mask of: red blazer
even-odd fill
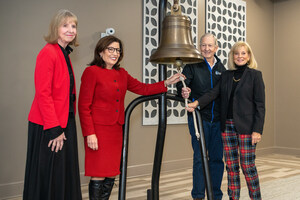
[[[163,81],[152,84],[145,84],[130,76],[126,70],[122,68],[119,70],[111,69],[113,70],[106,69],[96,66],[91,66],[86,68],[82,75],[80,92],[79,97],[78,108],[80,119],[83,136],[87,136],[95,133],[94,124],[108,125],[112,125],[116,123],[124,124],[124,102],[126,91],[128,90],[134,93],[142,95],[150,95],[165,92],[167,92],[167,88],[164,85]]]
[[[44,130],[58,126],[65,128],[67,125],[69,110],[69,101],[70,79],[68,69],[64,55],[58,44],[46,44],[44,48],[40,52],[37,57],[36,64],[34,80],[35,80],[35,95],[28,118],[29,121],[44,126]],[[73,94],[76,94],[75,84],[74,82]],[[76,107],[76,103],[74,100],[74,110]]]

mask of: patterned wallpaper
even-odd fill
[[[206,32],[212,33],[217,37],[218,41],[219,48],[217,54],[217,55],[221,60],[227,68],[227,64],[228,56],[229,52],[234,43],[241,40],[246,42],[246,2],[241,0],[206,0]]]
[[[158,81],[158,65],[150,63],[149,60],[150,56],[154,50],[158,47],[159,43],[158,38],[158,0],[143,0],[143,55],[143,81],[146,83],[154,83]],[[188,16],[191,20],[192,30],[192,37],[196,47],[198,41],[197,34],[198,25],[197,20],[197,0],[180,0],[179,3],[182,8],[182,15]],[[168,124],[186,123],[186,112],[182,103],[175,101],[168,100],[167,104],[168,108],[167,110]],[[153,100],[143,104],[143,125],[153,125],[158,124],[158,100]],[[169,77],[177,72],[176,68],[171,65],[167,67],[167,77]],[[167,15],[170,14],[170,9],[173,4],[173,0],[168,0],[167,9],[168,7]],[[174,85],[168,88],[168,92],[172,93],[176,93],[176,86]]]
[[[237,41],[241,40],[246,41],[246,2],[241,0],[205,0],[205,32],[212,32],[217,38],[219,47],[217,55],[222,61],[225,66],[227,67],[228,54],[233,44]],[[158,35],[158,0],[143,0],[143,79],[144,83],[154,83],[158,81],[158,66],[149,62],[150,55],[159,46]],[[180,0],[179,3],[182,7],[182,14],[187,16],[191,19],[192,25],[192,35],[194,44],[198,47],[198,40],[197,36],[198,28],[198,22],[197,18],[198,14],[198,5],[197,0]],[[177,124],[186,123],[186,112],[183,103],[168,100],[167,104],[168,106],[167,112],[168,120],[168,124]],[[153,100],[143,104],[143,125],[154,125],[158,123],[158,100]],[[167,78],[173,74],[176,73],[176,68],[171,65],[167,67]],[[168,92],[176,93],[176,88],[174,85],[168,88]],[[173,4],[173,0],[168,0],[168,15],[171,5]]]

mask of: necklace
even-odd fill
[[[241,80],[239,79],[235,79],[233,76],[233,81],[235,82],[239,82]]]

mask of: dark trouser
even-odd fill
[[[220,122],[214,122],[212,123],[207,121],[203,121],[203,129],[205,138],[205,142],[208,153],[208,160],[211,177],[212,184],[214,197],[217,200],[222,199],[223,194],[221,190],[221,185],[224,171],[223,152],[223,146],[222,142],[220,126]],[[193,166],[193,188],[191,193],[193,198],[205,198],[205,179],[203,171],[202,161],[199,143],[195,134],[193,119],[192,115],[188,115],[188,123],[191,136],[193,151],[194,149]]]

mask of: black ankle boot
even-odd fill
[[[109,198],[111,194],[112,189],[114,184],[115,178],[105,178],[104,183],[103,181],[102,194],[100,199],[103,200],[109,200]]]
[[[89,185],[89,199],[92,200],[101,200],[102,190],[104,182],[104,180],[90,180]]]

